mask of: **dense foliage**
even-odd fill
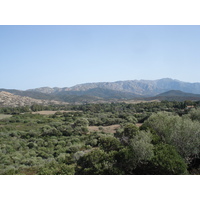
[[[1,117],[0,122],[0,174],[65,174],[69,175],[76,174],[104,174],[108,175],[121,174],[121,175],[130,174],[200,174],[200,113],[199,102],[170,102],[165,101],[161,102],[156,102],[132,104],[120,103],[92,104],[79,105],[49,106],[34,105],[30,107],[4,108],[0,108]],[[34,111],[48,110],[55,111],[54,114],[42,115]]]

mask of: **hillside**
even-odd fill
[[[35,90],[29,90],[23,91],[23,90],[7,89],[0,89],[0,93],[2,91],[14,94],[15,95],[17,95],[25,97],[30,97],[36,99],[51,100],[60,100],[58,99],[57,99],[55,95],[41,92],[37,91],[37,89]]]
[[[59,97],[63,95],[75,95],[80,96],[85,95],[89,96],[98,97],[106,99],[119,99],[139,97],[140,96],[130,92],[125,92],[121,91],[108,89],[102,88],[94,88],[92,89],[76,91],[72,90],[70,91],[66,91],[54,92],[54,95],[59,96]]]
[[[150,98],[148,99],[152,99],[151,100],[155,98],[156,99],[160,100],[175,101],[179,101],[194,100],[200,100],[200,94],[196,94],[183,92],[179,90],[171,90],[166,92],[165,92]]]
[[[171,90],[166,92],[165,92],[158,95],[156,96],[174,96],[189,97],[200,97],[200,94],[196,94],[183,92],[179,90]]]
[[[35,104],[40,104],[44,105],[53,104],[67,104],[62,102],[51,100],[41,100],[35,99],[28,97],[24,97],[17,95],[12,94],[8,92],[2,91],[0,93],[0,105],[1,107],[12,106],[10,107],[24,106],[28,105],[29,106]]]

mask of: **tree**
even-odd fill
[[[87,127],[89,125],[89,121],[85,118],[79,118],[75,121],[74,126],[83,126]]]
[[[102,150],[98,149],[96,149],[88,153],[83,156],[77,161],[76,174],[89,175],[106,175],[117,174],[119,173],[117,168],[114,167],[114,164],[115,160],[113,159],[116,152],[112,151],[114,152],[107,153]]]
[[[124,172],[124,174],[132,174],[136,173],[134,171],[137,167],[138,166],[145,163],[153,157],[153,144],[151,144],[151,134],[148,132],[142,131],[138,131],[137,134],[132,137],[129,142],[129,145],[124,147],[115,155],[115,160],[116,158],[117,162],[116,164],[119,169],[120,170]]]
[[[150,159],[148,163],[141,165],[140,165],[135,169],[136,174],[141,174],[158,175],[179,175],[188,174],[187,169],[187,165],[184,160],[178,153],[174,147],[170,145],[161,143],[162,144],[155,145],[154,148],[154,155],[151,160]]]
[[[116,150],[119,150],[121,146],[121,145],[120,141],[116,138],[111,136],[102,136],[104,137],[100,137],[98,141],[99,144],[98,144],[104,151],[108,152]]]
[[[196,121],[192,121],[191,119],[183,117],[169,113],[159,113],[157,114],[152,114],[150,118],[144,123],[145,126],[150,128],[150,130],[151,130],[160,137],[162,142],[169,144],[175,147],[180,155],[184,158],[187,163],[191,163],[193,159],[199,157],[200,153],[200,123]]]
[[[198,109],[192,109],[189,113],[188,115],[193,121],[196,120],[200,122],[200,108],[196,108]]]
[[[46,164],[38,170],[38,174],[41,175],[74,175],[75,171],[74,165],[67,165],[63,163],[59,164],[54,161],[55,162],[51,162]]]
[[[129,123],[125,124],[122,128],[122,129],[117,130],[116,134],[115,132],[115,137],[119,138],[121,142],[125,145],[128,145],[130,141],[130,139],[131,139],[136,135],[139,133],[139,128],[133,124],[132,123]]]
[[[78,135],[85,134],[88,132],[88,128],[89,122],[87,119],[83,118],[79,118],[75,121],[74,126],[74,134]]]

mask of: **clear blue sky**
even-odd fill
[[[0,88],[15,89],[27,89],[47,86],[52,87],[69,87],[77,84],[89,82],[96,82],[143,79],[152,80],[163,78],[171,78],[189,82],[200,82],[200,26],[102,26],[60,26],[0,26]]]

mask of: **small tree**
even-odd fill
[[[170,145],[161,143],[162,144],[155,145],[154,150],[154,155],[151,160],[147,163],[139,166],[135,169],[135,173],[137,174],[146,175],[144,174],[153,175],[179,175],[188,174],[187,169],[187,165],[184,160],[178,153],[174,147]]]
[[[159,113],[157,114],[153,114],[144,124],[145,126],[151,128],[149,129],[154,131],[153,132],[159,136],[160,136],[161,141],[167,144],[169,144],[175,147],[180,155],[184,158],[187,163],[191,163],[193,159],[199,157],[200,153],[200,123],[197,121],[192,121],[191,119],[183,117],[179,117],[179,116],[168,113]]]
[[[137,131],[137,134],[132,136],[132,139],[130,139],[129,144],[120,150],[119,151],[115,156],[115,158],[117,161],[117,163],[116,164],[119,169],[119,170],[123,171],[124,174],[132,174],[136,173],[133,171],[139,166],[148,162],[153,156],[153,146],[151,143],[151,135],[149,132],[141,131]]]

